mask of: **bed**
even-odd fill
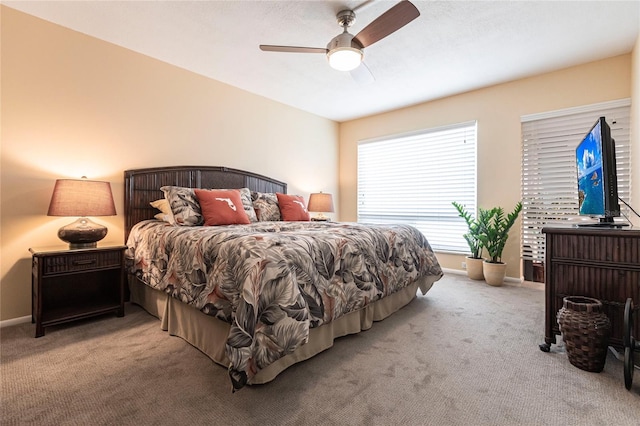
[[[326,222],[275,220],[273,205],[257,204],[277,194],[282,215],[289,196],[286,183],[254,173],[223,167],[199,166],[172,166],[125,171],[125,242],[130,300],[160,319],[162,329],[189,342],[217,363],[227,368],[234,392],[246,385],[267,383],[288,367],[331,347],[335,338],[365,330],[408,304],[420,290],[424,295],[442,275],[442,271],[425,237],[414,227],[403,225],[385,226]],[[224,198],[237,214],[244,209],[251,221],[201,227],[203,221],[210,223],[211,211],[204,196],[232,194],[233,203]],[[186,205],[202,214],[192,223],[195,213],[179,211],[171,221],[155,207],[166,198],[175,214],[177,205]],[[201,206],[186,204],[184,193],[200,193]],[[203,193],[200,189],[223,189]]]

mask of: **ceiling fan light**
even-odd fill
[[[350,47],[340,47],[330,50],[327,54],[330,66],[335,69],[341,71],[350,71],[358,67],[362,60],[363,55],[361,50]]]

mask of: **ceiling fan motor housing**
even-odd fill
[[[356,68],[361,64],[363,57],[363,49],[352,40],[354,36],[348,33],[345,27],[345,32],[333,38],[327,46],[327,57],[332,68],[342,71],[350,71]]]
[[[362,46],[354,40],[354,36],[347,32],[343,32],[337,36],[332,39],[327,45],[327,50],[329,51],[340,48],[352,48],[362,50]]]

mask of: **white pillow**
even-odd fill
[[[175,224],[175,220],[168,200],[164,199],[160,199],[155,201],[150,202],[151,206],[161,211],[161,213],[156,214],[154,217],[159,220],[167,222],[171,224]]]

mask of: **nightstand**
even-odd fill
[[[115,312],[118,317],[124,316],[124,252],[127,246],[121,245],[95,247],[94,248],[70,250],[67,246],[28,249],[32,254],[32,320],[36,325],[35,337],[43,337],[45,327],[112,312]]]

